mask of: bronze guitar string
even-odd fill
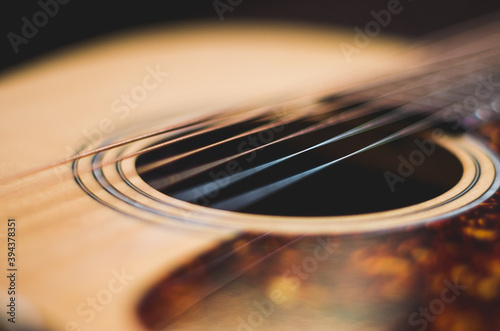
[[[99,167],[102,167],[103,165],[102,163],[96,162],[92,162],[94,170]],[[103,181],[103,185],[106,187],[109,185],[104,182]],[[119,158],[123,159],[131,156],[126,156],[125,157],[121,157]],[[143,151],[136,153],[134,154],[137,155],[141,153]],[[152,148],[156,148],[158,146],[152,146],[154,147],[150,147]],[[102,180],[102,179],[103,178],[99,179]],[[202,131],[203,133],[203,130]],[[168,141],[167,142],[168,144]]]
[[[8,183],[16,179],[25,177],[66,163],[73,162],[78,159],[83,158],[131,143],[186,128],[195,128],[216,122],[225,117],[247,112],[252,109],[243,108],[238,110],[233,109],[229,111],[221,111],[217,113],[202,116],[198,119],[190,119],[183,122],[130,138],[111,142],[108,144],[86,151],[82,151],[74,155],[47,165],[36,168],[26,172],[13,175],[3,179],[2,182]],[[357,87],[345,92],[342,94],[334,93],[335,98],[350,96],[354,96],[358,94],[369,90],[373,91],[375,88],[382,89],[386,86],[400,82],[410,83],[424,76],[448,69],[442,65],[453,61],[462,59],[469,60],[474,56],[481,56],[492,50],[497,50],[497,47],[491,47],[469,54],[461,54],[446,60],[439,59],[426,65],[422,68],[417,66],[416,71],[424,69],[424,73],[414,73],[415,69],[411,70],[412,74],[405,78],[403,73],[402,77],[397,78],[395,83],[391,77],[386,81],[380,82],[380,79],[374,79],[375,83],[365,84],[361,88]],[[332,96],[331,92],[325,94],[330,96],[319,97],[317,102],[321,103],[324,101],[331,100]],[[391,88],[386,93],[394,92]],[[263,111],[269,107],[262,107]],[[282,102],[287,104],[290,100]],[[431,68],[436,65],[439,68]],[[279,103],[274,106],[280,107]],[[307,98],[309,97],[296,98],[296,99]],[[134,157],[134,154],[129,157]]]

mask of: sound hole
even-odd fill
[[[303,152],[305,150],[381,115],[379,113],[343,123],[267,146],[263,146],[314,124],[311,120],[299,120],[239,138],[167,163],[161,161],[228,138],[264,124],[261,120],[242,123],[179,141],[139,156],[136,161],[136,167],[141,178],[152,187],[165,194],[195,204],[220,209],[253,214],[287,216],[334,216],[364,214],[392,210],[421,203],[445,193],[458,183],[463,173],[463,165],[452,153],[436,144],[431,133],[408,136],[362,152],[332,164],[329,163],[359,150],[411,124],[416,118],[389,124]],[[208,164],[217,164],[201,172],[192,171]],[[236,157],[239,153],[247,153]],[[225,162],[218,161],[227,158]]]

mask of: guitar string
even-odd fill
[[[144,153],[146,153],[155,149],[160,148],[179,141],[179,139],[175,140],[172,140],[158,144],[142,150],[140,152],[131,154],[110,162],[110,164],[121,161],[127,158],[134,157]],[[149,135],[144,135],[139,137],[133,141],[130,139],[123,143],[117,144],[119,143],[107,145],[111,148],[119,147],[128,143],[134,142],[137,140],[142,140],[163,133],[161,129],[153,134]],[[76,155],[70,159],[63,160],[61,163],[72,161],[75,159],[90,156],[94,154],[92,150],[84,154]],[[185,139],[186,139],[212,131],[207,129],[206,131],[199,131],[183,137]],[[95,152],[102,152],[106,145],[104,147],[94,151]],[[275,108],[279,108],[281,106],[279,104],[271,107]],[[315,104],[307,105],[306,107],[317,105],[317,103],[313,103]],[[316,112],[313,116],[320,114],[316,109]],[[221,127],[213,127],[212,130],[218,129]],[[362,90],[355,93],[361,93],[366,91]],[[280,122],[280,124],[286,124],[286,122]],[[348,94],[349,97],[355,94]],[[390,82],[390,84],[394,84],[394,82]],[[397,92],[395,90],[394,94]],[[212,116],[217,116],[216,114]],[[348,107],[349,105],[345,106]]]
[[[166,129],[157,130],[149,133],[107,144],[103,146],[87,151],[80,152],[72,156],[27,171],[3,179],[2,183],[7,183],[20,178],[26,177],[39,172],[68,163],[103,152],[148,138],[155,136],[160,132],[164,133],[177,132],[187,129],[202,127],[204,122],[198,121],[192,122],[190,121],[186,124],[174,125],[170,126]]]
[[[137,171],[142,172],[146,172],[152,170],[156,167],[160,167],[164,165],[177,160],[183,157],[182,155],[177,155],[177,156],[162,160],[158,161],[156,164],[152,163],[142,167]],[[400,90],[391,91],[386,93],[386,94],[379,97],[375,97],[374,99],[379,99],[382,97],[388,98],[391,94],[396,95],[402,92],[406,92],[413,88],[419,88],[426,87],[432,89],[428,82],[425,82],[425,85],[421,85],[416,87],[404,88],[400,88]],[[147,151],[153,150],[155,148],[160,148],[168,145],[172,143],[167,141],[163,143],[155,145],[154,148],[148,149]],[[198,151],[206,150],[209,147],[207,146],[199,149]],[[196,150],[185,154],[185,156],[192,155]],[[130,154],[130,158],[131,157],[139,155],[139,153]],[[236,139],[241,137],[241,135],[237,135],[232,139]],[[454,77],[450,76],[445,78],[446,80]],[[220,143],[214,144],[214,146],[220,145],[222,142],[218,142]],[[462,72],[458,75],[463,75],[464,73]],[[359,93],[367,92],[364,90]],[[228,139],[223,142],[231,141]],[[477,67],[472,69],[477,70]],[[281,121],[279,125],[283,124]],[[128,155],[123,158],[129,157]],[[444,69],[448,70],[449,68]]]
[[[230,161],[258,151],[264,148],[313,132],[326,127],[371,114],[374,109],[365,107],[357,110],[339,114],[329,118],[305,129],[298,131],[286,136],[247,150],[210,162],[179,172],[170,175],[160,179],[161,183],[155,184],[155,187],[167,188],[179,182],[187,179],[220,165]],[[147,172],[165,165],[189,155],[181,154],[176,158],[168,158],[147,166],[147,167],[142,166],[137,168],[139,174],[143,174]],[[203,149],[197,149],[192,151],[191,155],[202,150]]]
[[[233,174],[230,174],[224,177],[183,190],[179,192],[169,194],[175,198],[186,201],[194,201],[199,199],[204,196],[211,195],[215,190],[219,190],[228,186],[236,183],[243,179],[256,174],[271,167],[305,153],[340,140],[363,133],[368,131],[399,120],[411,116],[410,112],[402,116],[398,113],[392,111],[390,114],[383,115],[347,131],[314,145],[277,159]],[[160,187],[153,185],[156,189],[163,190],[167,187]]]
[[[446,107],[424,119],[399,131],[369,145],[346,155],[313,168],[302,172],[260,187],[212,204],[211,206],[215,208],[222,209],[239,210],[255,203],[278,191],[341,161],[364,152],[383,145],[405,136],[424,130],[444,121],[444,117],[440,115],[451,108]],[[260,171],[267,167],[265,163],[261,169],[256,169]],[[276,161],[272,161],[267,165],[274,165]],[[287,157],[281,159],[286,161]],[[255,173],[250,171],[249,175]],[[228,182],[232,184],[229,177]],[[189,190],[181,192],[184,194]]]
[[[228,125],[240,123],[246,118],[237,118],[234,123],[230,122],[224,123],[224,118],[236,116],[240,112],[230,112],[220,111],[218,112],[201,116],[197,119],[187,120],[179,124],[174,125],[170,125],[165,128],[160,129],[140,135],[107,144],[87,151],[83,151],[69,157],[20,173],[2,179],[2,184],[6,184],[17,179],[29,176],[39,172],[81,159],[116,148],[157,136],[165,134],[169,134],[173,135],[198,129],[198,132],[209,132],[205,130],[209,125],[214,124],[212,129],[228,127]],[[269,116],[267,106],[253,109],[249,112],[252,114],[257,111],[261,112],[262,117]],[[253,116],[258,116],[254,114]]]
[[[146,206],[143,206],[132,198],[125,196],[114,188],[112,184],[106,179],[104,173],[99,168],[98,172],[93,173],[94,177],[98,182],[106,191],[120,200],[130,205],[137,207],[140,209],[154,213],[154,214],[163,215],[163,212],[155,209],[151,209]],[[78,164],[73,162],[74,174],[77,179],[77,181],[82,187],[82,185],[86,188],[82,181],[79,178],[79,171],[77,170]],[[102,154],[96,154],[93,158],[92,162],[101,163]],[[93,197],[99,201],[108,205],[108,204],[96,196],[92,194]],[[184,218],[181,220],[186,221]],[[116,164],[119,165],[119,163]]]
[[[401,82],[410,83],[416,79],[420,79],[422,77],[436,76],[437,73],[445,71],[468,64],[477,64],[499,55],[500,46],[491,46],[491,47],[480,50],[470,54],[458,55],[455,57],[428,63],[421,65],[415,67],[400,74],[395,75],[393,74],[388,77],[377,79],[370,83],[364,84],[360,87],[358,86],[348,90],[351,93],[356,93],[360,91],[370,90],[374,90],[379,87],[395,85]]]
[[[362,109],[354,110],[351,109],[349,113],[343,113],[335,116],[302,130],[260,146],[225,158],[201,165],[197,167],[174,174],[160,180],[162,189],[166,188],[182,180],[186,179],[224,163],[234,159],[284,141],[290,139],[319,130],[333,125],[365,115],[373,110],[372,108]],[[371,121],[350,131],[348,136],[363,132],[372,123]],[[161,166],[176,160],[186,155],[181,154],[173,158],[168,158],[160,161],[158,166]],[[137,172],[144,173],[140,170],[151,170],[151,163],[146,167],[139,167]],[[398,119],[391,113],[385,116],[392,121]],[[403,113],[400,118],[403,118],[410,115]],[[455,82],[444,87],[445,89],[454,84],[458,84]],[[384,123],[380,117],[379,124],[381,125]],[[189,153],[191,155],[199,150],[194,150]],[[402,110],[397,108],[393,112],[399,112]],[[412,100],[412,103],[417,103],[419,100]],[[439,91],[435,91],[434,94],[440,93]],[[201,148],[204,150],[207,148]],[[156,186],[161,187],[158,184]]]
[[[391,95],[396,95],[402,92],[407,92],[407,89],[408,90],[425,87],[426,87],[430,89],[434,88],[431,85],[430,87],[428,82],[423,83],[425,84],[416,87],[406,88],[402,88],[399,90],[388,92],[382,96],[373,98],[374,99],[379,99],[383,97],[387,98]],[[158,167],[162,166],[172,161],[176,160],[181,157],[180,156],[179,154],[179,156],[171,158],[172,159],[158,161],[157,166]],[[155,168],[155,164],[149,164],[148,166],[144,166],[138,171],[143,172],[149,171]],[[155,148],[156,146],[160,148],[166,146],[170,144],[169,142],[164,142],[164,143],[156,145],[155,144]],[[453,76],[449,76],[444,79],[448,79],[453,78]],[[475,72],[478,68],[472,68]],[[136,154],[130,155],[133,156],[137,156],[137,152]],[[464,73],[462,72],[458,75],[463,75]],[[203,147],[205,148],[203,148],[199,150],[204,150],[207,148]],[[448,67],[447,69],[444,70],[448,70]]]
[[[222,118],[235,115],[241,112],[247,112],[249,109],[243,109],[240,111],[231,111],[233,112],[222,111],[202,116],[197,119],[192,119],[175,126],[172,125],[152,132],[115,142],[87,151],[83,151],[74,155],[46,165],[7,177],[2,180],[4,184],[39,172],[87,157],[132,143],[163,134],[175,132],[185,128],[192,128],[201,127],[205,124],[217,123]],[[472,56],[476,56],[498,48],[493,47],[492,48],[479,51],[475,53],[459,56],[456,58],[466,58]],[[441,61],[437,61],[437,65],[456,59],[454,58]],[[391,81],[386,83],[382,83],[380,86],[388,85],[395,82]],[[353,94],[362,92],[363,90],[356,89],[358,90],[352,92]],[[345,91],[342,95],[349,95],[349,91]],[[266,106],[265,107],[261,107],[258,109],[265,109],[270,107]],[[116,160],[113,162],[118,162],[121,160]],[[366,89],[370,89],[369,85]],[[429,66],[434,64],[433,62]]]
[[[169,161],[164,160],[161,162],[169,163],[179,159],[207,149],[213,147],[226,143],[251,134],[274,128],[274,127],[288,124],[298,120],[307,118],[309,114],[308,109],[316,105],[310,105],[305,107],[296,109],[295,113],[278,114],[271,122],[260,125],[236,135],[199,148],[195,150],[176,155],[168,158]],[[178,139],[169,140],[165,142],[159,143],[141,150],[134,153],[128,154],[122,158],[118,159],[112,163],[115,163],[121,161],[127,158],[138,156],[163,147],[207,133],[198,131],[188,136],[179,137]],[[147,166],[142,166],[140,172],[145,171],[144,172],[152,170],[155,167],[151,167],[152,163]],[[235,124],[239,124],[237,121]],[[314,114],[315,116],[319,114]],[[210,130],[209,132],[214,130]]]
[[[214,190],[218,190],[234,184],[241,180],[292,158],[334,142],[357,135],[393,122],[401,120],[416,114],[410,111],[405,111],[410,104],[406,104],[387,114],[378,117],[354,128],[346,131],[326,140],[309,147],[296,152],[249,169],[233,174],[224,177],[210,182],[201,184],[178,192],[171,193],[172,197],[187,201],[194,201],[206,195],[210,195]],[[465,78],[463,82],[469,82],[469,78]],[[418,104],[418,100],[411,102]],[[455,85],[460,85],[460,82],[456,82]],[[441,92],[436,90],[435,95]],[[165,188],[160,187],[156,187],[161,190]],[[451,104],[446,105],[450,106]]]
[[[239,210],[255,203],[278,191],[320,171],[332,165],[348,158],[380,146],[400,138],[423,130],[433,126],[438,123],[444,121],[440,114],[449,109],[445,108],[438,112],[416,123],[371,144],[346,155],[308,170],[274,182],[221,201],[219,201],[211,205],[213,208],[222,209]]]
[[[285,188],[318,172],[339,162],[351,157],[401,138],[418,132],[431,127],[440,121],[437,117],[442,111],[438,112],[418,122],[384,138],[344,156],[302,172],[260,187],[221,201],[212,204],[211,207],[218,209],[222,209],[239,210],[255,203]]]
[[[107,184],[109,183],[105,183],[105,186],[109,185]]]

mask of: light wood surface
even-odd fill
[[[182,225],[160,225],[126,216],[103,206],[86,195],[75,183],[68,165],[59,166],[16,179],[12,176],[44,166],[69,156],[86,138],[86,132],[96,132],[104,119],[108,135],[150,120],[169,122],[231,107],[263,103],[296,93],[306,93],[328,85],[344,86],[374,76],[408,67],[414,60],[400,55],[405,45],[377,37],[348,63],[339,47],[341,41],[352,43],[353,31],[337,32],[305,26],[254,25],[231,25],[225,24],[166,27],[111,36],[53,54],[7,73],[0,81],[1,118],[0,127],[4,140],[0,146],[0,231],[2,266],[6,263],[6,246],[7,218],[15,218],[17,223],[16,242],[18,277],[18,323],[50,330],[100,330],[142,330],[134,310],[138,300],[150,285],[183,263],[236,234],[236,230]],[[123,120],[113,110],[113,102],[140,84],[149,73],[148,68],[169,73]],[[109,287],[115,273],[124,271],[132,278],[90,322],[76,308]],[[4,303],[9,279],[0,277],[0,296]]]

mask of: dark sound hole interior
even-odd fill
[[[253,214],[291,216],[332,216],[362,214],[391,210],[417,204],[441,195],[452,188],[461,178],[463,171],[461,163],[452,153],[437,145],[427,135],[409,136],[363,152],[333,164],[327,165],[332,161],[359,150],[407,126],[418,118],[411,118],[374,129],[304,152],[302,151],[366,122],[384,113],[375,114],[319,130],[263,148],[259,147],[310,126],[322,120],[321,116],[313,120],[298,120],[291,123],[239,138],[165,164],[166,159],[225,139],[263,125],[264,121],[250,121],[180,141],[144,154],[137,158],[136,167],[142,179],[155,189],[167,195],[195,204],[221,209]],[[201,172],[199,167],[210,163],[217,164]],[[225,158],[230,158],[225,162],[218,161]],[[234,155],[247,152],[238,157]]]

